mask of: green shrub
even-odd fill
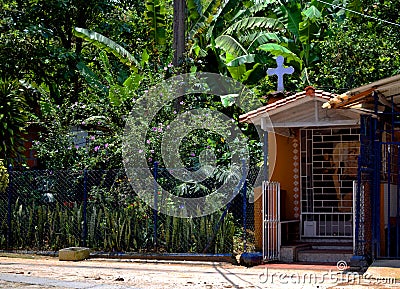
[[[4,165],[3,162],[4,161],[0,159],[0,193],[5,192],[5,191],[7,188],[9,182],[9,178],[8,174],[7,169]]]

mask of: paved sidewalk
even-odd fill
[[[400,260],[375,260],[367,270],[366,273],[369,277],[370,276],[377,278],[393,278],[399,280],[400,280]]]
[[[162,262],[138,260],[92,259],[79,262],[73,262],[59,261],[54,257],[10,255],[0,257],[0,288],[29,288],[54,289],[77,288],[112,289],[157,289],[193,289],[257,288],[318,289],[345,289],[370,288],[374,289],[391,288],[400,288],[400,283],[394,284],[387,281],[392,279],[379,280],[339,271],[335,265],[274,264],[267,264],[250,268],[241,267],[226,263],[208,262]]]

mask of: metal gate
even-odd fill
[[[373,194],[374,209],[372,214],[373,218],[373,228],[381,228],[378,230],[374,230],[373,241],[376,245],[376,258],[400,258],[400,175],[399,171],[400,167],[400,159],[399,154],[400,146],[400,142],[380,142],[377,148],[381,156],[381,174],[376,174],[376,178],[380,178],[379,184]]]
[[[264,261],[268,261],[279,260],[280,256],[281,236],[280,213],[280,184],[276,182],[268,182],[264,181],[263,184],[262,200],[263,220],[263,257]]]
[[[353,186],[353,209],[354,207],[353,216],[353,254],[356,256],[364,256],[365,254],[365,212],[365,184],[358,185],[357,181],[354,181]]]
[[[300,176],[301,180],[301,221],[302,227],[301,234],[301,238],[310,240],[331,239],[342,239],[351,240],[353,233],[353,181],[357,179],[357,160],[360,144],[359,140],[360,136],[358,127],[328,127],[324,128],[309,128],[300,130],[301,142],[300,148],[301,156]]]
[[[361,118],[360,132],[361,142],[357,183],[360,184],[357,188],[355,210],[355,254],[371,256],[373,259],[382,258],[400,258],[400,153],[399,131],[398,124],[393,121],[393,116],[391,122],[384,118],[380,119],[365,114]]]

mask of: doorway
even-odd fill
[[[357,178],[357,169],[358,165],[357,160],[359,153],[360,141],[359,128],[351,127],[343,127],[339,128],[324,128],[300,129],[301,165],[301,238],[314,238],[318,239],[325,238],[335,238],[351,239],[353,235],[353,183]]]

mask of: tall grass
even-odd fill
[[[157,220],[153,219],[155,212],[134,193],[123,171],[91,171],[84,178],[82,173],[74,172],[30,171],[26,172],[15,172],[11,202],[11,233],[8,243],[12,249],[37,250],[58,250],[65,247],[84,245],[99,251],[150,252],[204,252],[207,247],[207,253],[231,253],[238,247],[234,243],[241,230],[241,225],[229,211],[222,222],[218,224],[222,214],[222,210],[206,216],[195,218],[181,218],[170,216],[157,212]],[[4,194],[0,198],[0,212],[3,216],[0,220],[0,229],[4,233],[0,235],[0,249],[5,249],[7,245],[7,234],[9,230],[7,221],[8,199]],[[83,203],[85,189],[89,198]]]
[[[34,202],[25,204],[21,202],[18,199],[12,206],[11,238],[10,242],[14,249],[41,250],[56,250],[62,247],[77,246],[80,244],[80,238],[81,230],[80,225],[82,222],[82,207],[76,203],[71,209],[59,204],[50,205],[36,204]],[[5,246],[5,240],[1,243],[1,247]]]
[[[235,233],[238,229],[232,214],[228,213],[216,233],[216,225],[221,216],[222,212],[217,212],[211,215],[197,218],[179,218],[158,213],[157,224],[157,240],[154,239],[154,223],[152,210],[138,199],[128,206],[112,207],[101,204],[89,204],[87,210],[87,229],[86,246],[101,251],[150,252],[203,252],[204,248],[208,247],[208,253],[232,253]],[[24,203],[17,199],[12,206],[11,243],[14,249],[39,250],[57,250],[66,247],[83,245],[82,233],[83,223],[83,204],[76,202],[70,203],[66,205],[58,203],[50,204]],[[6,243],[4,234],[0,239],[0,246],[5,249]],[[5,218],[1,226],[4,230],[7,226]]]

